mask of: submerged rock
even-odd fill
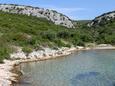
[[[72,81],[72,85],[75,86],[113,86],[113,84],[111,80],[110,80],[105,76],[98,72],[91,72],[87,73],[79,74],[70,81]]]

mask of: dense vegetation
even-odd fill
[[[96,24],[91,27],[89,28],[91,28],[94,35],[95,42],[98,43],[105,43],[115,45],[115,18],[112,19],[112,18],[109,20],[108,20],[104,18],[103,18],[100,23],[97,24],[95,23]]]
[[[57,46],[58,47],[65,46],[70,47],[72,45],[76,46],[77,45],[84,45],[85,42],[92,42],[93,40],[93,39],[90,32],[86,29],[82,29],[81,27],[76,29],[68,28],[56,25],[51,22],[47,20],[42,18],[38,18],[30,16],[25,15],[13,14],[2,12],[0,12],[0,61],[5,58],[9,57],[9,53],[13,52],[14,50],[12,46],[18,46],[23,47],[23,51],[26,52],[30,52],[34,49],[38,49],[41,46],[46,47],[48,46],[53,48]]]
[[[85,21],[74,21],[76,28],[68,28],[61,26],[53,24],[52,22],[42,18],[38,18],[30,16],[24,15],[15,14],[7,13],[0,11],[0,60],[1,62],[4,58],[8,59],[10,53],[16,50],[15,49],[13,46],[17,46],[22,47],[22,49],[23,51],[28,53],[32,51],[33,49],[38,50],[41,46],[46,47],[53,47],[51,48],[61,47],[63,46],[68,47],[80,45],[83,46],[87,43],[99,43],[97,44],[104,43],[115,44],[115,20],[107,21],[103,20],[101,23],[94,26],[90,27],[87,26],[87,23],[90,22],[89,20]]]

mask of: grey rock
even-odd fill
[[[34,16],[42,18],[44,18],[53,22],[54,24],[59,25],[66,26],[64,27],[70,28],[74,28],[74,25],[71,19],[70,19],[66,16],[60,13],[59,13],[56,11],[51,10],[37,7],[26,6],[22,5],[8,4],[0,4],[0,10],[6,12],[20,14],[24,14],[30,16]]]
[[[98,25],[101,23],[106,22],[113,20],[115,20],[115,11],[110,12],[106,13],[105,13],[97,17],[88,24],[89,27],[93,26]]]

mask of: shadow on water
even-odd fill
[[[22,80],[20,80],[18,84],[26,86],[30,86],[31,85],[31,81],[32,81],[30,77],[28,76],[22,76]],[[15,85],[18,86],[20,85]]]
[[[20,82],[20,86],[21,84],[26,85],[30,85],[32,83],[28,82],[22,81]]]
[[[76,75],[76,77],[72,78],[71,81],[72,85],[75,86],[115,86],[115,84],[113,84],[111,80],[110,80],[102,74],[98,72],[88,72],[90,73],[85,73]]]

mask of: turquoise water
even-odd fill
[[[21,67],[25,73],[20,82],[17,86],[115,86],[115,50],[94,50],[92,51],[80,51],[68,56],[51,60],[43,61],[39,62],[35,62],[23,64],[22,63]]]

